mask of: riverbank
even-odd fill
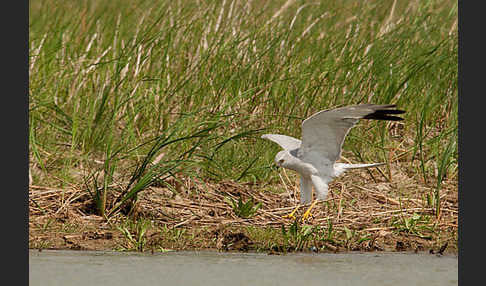
[[[36,186],[30,187],[29,248],[40,249],[121,250],[146,251],[191,250],[212,249],[217,250],[256,251],[275,253],[302,251],[324,251],[333,252],[354,251],[424,251],[457,253],[457,226],[458,206],[456,186],[445,184],[442,193],[439,216],[427,201],[424,188],[413,184],[413,180],[403,178],[392,183],[380,178],[379,171],[374,170],[369,173],[365,171],[353,171],[331,184],[331,192],[327,201],[318,203],[312,212],[313,217],[303,223],[300,218],[306,208],[302,207],[296,212],[297,220],[281,218],[292,211],[297,204],[298,186],[282,184],[288,190],[270,191],[281,186],[264,186],[226,182],[216,184],[181,178],[178,182],[172,179],[173,188],[180,190],[177,194],[164,186],[153,186],[140,194],[133,210],[125,215],[121,212],[107,219],[94,213],[93,201],[86,191],[75,189],[62,190]],[[244,218],[241,210],[245,204],[255,211]],[[241,197],[241,203],[239,207],[237,202]]]

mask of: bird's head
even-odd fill
[[[275,157],[275,162],[278,167],[285,167],[288,162],[288,156],[287,151],[281,151],[277,153]]]

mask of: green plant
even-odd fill
[[[335,231],[333,228],[333,224],[331,220],[329,218],[327,221],[327,228],[325,232],[325,236],[322,236],[321,240],[333,243],[335,243],[334,237],[335,235]]]
[[[187,230],[183,228],[175,228],[167,227],[167,225],[163,225],[161,228],[161,233],[167,240],[172,242],[176,242],[182,239],[183,239],[183,237],[186,233]],[[194,238],[193,236],[192,239]]]
[[[102,183],[100,187],[97,179],[99,172],[90,175],[86,182],[91,181],[93,187],[89,187],[88,183],[86,183],[88,191],[95,203],[98,211],[100,215],[111,215],[120,209],[124,204],[129,203],[131,209],[136,201],[137,194],[156,182],[160,182],[169,177],[175,172],[180,171],[180,167],[184,164],[186,165],[190,163],[190,159],[196,149],[206,140],[213,140],[209,133],[220,125],[218,123],[212,122],[198,124],[188,135],[177,138],[173,138],[179,129],[184,127],[184,123],[189,119],[183,115],[174,125],[162,134],[127,151],[122,155],[123,146],[113,151],[110,146],[106,151],[106,159],[104,162],[102,172]],[[141,155],[143,159],[138,162],[132,172],[129,180],[125,187],[118,193],[114,201],[110,203],[113,206],[107,210],[107,195],[114,180],[114,174],[116,167],[129,157],[132,153],[148,145],[150,146],[146,153]],[[167,155],[165,160],[156,160],[156,155],[160,154],[167,146],[190,140],[194,141],[187,150],[184,150],[177,154]]]
[[[239,197],[237,203],[234,199],[230,197],[226,199],[230,202],[230,203],[236,216],[243,218],[249,218],[251,217],[261,208],[262,204],[261,202],[254,202],[253,197],[249,197],[251,198],[245,202],[244,203],[241,197]]]
[[[284,249],[292,249],[295,251],[300,251],[307,248],[308,244],[312,241],[314,236],[319,230],[319,226],[304,225],[300,225],[299,221],[294,219],[294,222],[289,226],[287,231],[284,225],[281,226],[281,230],[284,241]]]
[[[454,162],[454,150],[456,149],[457,141],[457,135],[454,134],[454,136],[451,136],[441,156],[439,154],[438,157],[440,158],[439,162],[437,180],[435,189],[434,193],[434,197],[435,205],[434,203],[436,217],[439,217],[440,213],[440,188],[449,168]]]
[[[356,233],[356,231],[354,230],[350,230],[348,227],[344,226],[345,240],[346,247],[349,248],[350,244],[351,244],[351,240],[355,237]]]
[[[127,241],[127,246],[121,248],[121,250],[133,250],[142,252],[145,250],[145,246],[147,241],[146,234],[147,230],[151,228],[152,224],[150,220],[144,219],[140,219],[134,222],[130,220],[124,225],[117,226],[117,228],[123,235]]]
[[[422,215],[415,213],[409,217],[400,216],[402,217],[392,219],[391,226],[395,227],[395,231],[400,232],[405,232],[416,235],[422,238],[430,238],[431,236],[423,233],[428,232],[434,232],[433,224],[431,227],[430,217],[426,215]]]

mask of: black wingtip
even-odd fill
[[[402,118],[397,116],[393,116],[389,114],[402,114],[406,112],[404,110],[394,109],[395,110],[389,109],[379,109],[374,112],[363,117],[364,119],[383,120],[396,121],[400,121],[404,119]]]

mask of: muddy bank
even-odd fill
[[[225,182],[217,184],[180,180],[183,182],[173,182],[174,188],[180,190],[177,194],[163,186],[152,187],[140,194],[135,207],[128,213],[119,212],[108,219],[97,215],[92,202],[87,192],[75,188],[62,190],[32,185],[30,189],[29,238],[29,249],[118,250],[151,251],[212,249],[226,251],[261,251],[271,253],[280,253],[300,251],[340,252],[351,251],[399,251],[457,253],[457,218],[458,212],[457,193],[453,186],[444,192],[439,216],[413,185],[409,187],[407,196],[403,195],[403,186],[395,186],[390,183],[368,181],[365,188],[356,184],[346,183],[352,187],[345,188],[342,183],[334,183],[328,200],[317,205],[311,218],[303,222],[299,218],[307,208],[303,207],[296,212],[296,220],[281,217],[292,211],[297,203],[295,187],[287,192],[277,193],[259,189],[256,185]],[[238,212],[238,201],[250,204],[254,211],[245,216]],[[399,197],[393,190],[400,187],[402,191]]]

